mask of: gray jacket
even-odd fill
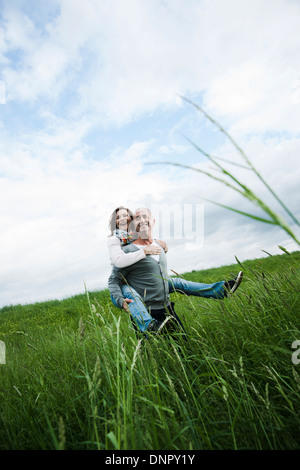
[[[164,250],[161,250],[158,262],[149,255],[132,265],[124,268],[118,268],[114,267],[108,281],[108,287],[110,292],[120,307],[122,307],[124,297],[121,290],[122,284],[126,283],[135,290],[141,297],[147,308],[159,309],[170,304],[169,293],[169,288],[167,270],[167,259]],[[140,249],[132,243],[121,247],[126,254]]]

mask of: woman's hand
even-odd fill
[[[146,246],[144,249],[145,254],[148,255],[159,255],[161,251],[161,248],[156,246]]]
[[[167,253],[168,249],[167,243],[165,241],[161,240],[156,240],[159,245],[164,249],[165,253]]]

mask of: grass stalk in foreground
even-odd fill
[[[235,208],[228,206],[203,198],[202,199],[219,206],[261,222],[270,224],[281,227],[299,246],[300,244],[299,240],[287,222],[268,205],[251,189],[237,178],[221,164],[216,160],[226,161],[212,156],[189,139],[187,139],[197,150],[206,157],[214,164],[216,169],[222,173],[228,180],[221,178],[201,169],[192,166],[170,162],[155,162],[147,164],[160,164],[177,166],[199,172],[239,193],[243,197],[244,197],[257,207],[261,208],[268,218],[264,218],[250,213],[241,211]],[[260,181],[267,189],[293,221],[296,225],[300,226],[300,223],[294,215],[283,202],[254,166],[244,152],[227,131],[198,105],[185,97],[181,97],[187,102],[191,104],[216,126],[230,141],[242,157],[247,166],[243,167],[253,172]],[[227,163],[234,163],[228,160]]]
[[[299,414],[300,366],[292,362],[292,343],[300,337],[299,307],[300,301],[299,252],[268,257],[260,260],[242,261],[244,277],[243,285],[234,296],[223,301],[189,297],[176,293],[171,294],[176,304],[176,312],[184,321],[189,337],[189,343],[164,336],[145,342],[135,336],[129,317],[110,303],[108,291],[87,293],[82,301],[77,297],[69,301],[52,302],[53,311],[44,309],[42,304],[4,309],[0,313],[0,339],[4,339],[7,346],[7,361],[0,369],[0,449],[133,450],[260,449],[299,449]],[[185,279],[206,281],[228,277],[234,266],[228,266],[204,271],[182,274]]]

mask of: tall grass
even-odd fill
[[[236,142],[230,134],[214,119],[197,104],[184,97],[180,97],[190,104],[198,111],[204,115],[214,126],[227,137],[242,159],[242,165],[237,163],[213,156],[204,150],[198,145],[189,139],[187,139],[193,147],[208,159],[213,164],[217,174],[210,173],[202,169],[182,164],[170,162],[153,162],[147,164],[160,164],[176,166],[186,169],[196,171],[225,186],[236,192],[241,196],[251,202],[254,206],[259,208],[265,213],[266,217],[261,217],[255,214],[251,214],[223,204],[203,198],[202,199],[219,206],[260,222],[269,224],[281,227],[299,246],[300,242],[296,235],[287,221],[257,195],[256,191],[250,188],[247,184],[243,182],[224,166],[223,162],[249,170],[263,185],[272,195],[292,221],[299,227],[300,223],[296,217],[290,210],[255,167],[242,148]],[[222,177],[218,176],[221,172]]]
[[[178,314],[185,324],[189,338],[188,344],[179,337],[160,336],[146,340],[136,336],[128,314],[110,305],[108,292],[87,293],[80,298],[68,299],[68,310],[64,301],[54,303],[57,317],[57,324],[53,315],[39,317],[44,305],[9,308],[0,310],[0,339],[5,340],[7,355],[6,365],[0,365],[0,449],[108,449],[119,450],[274,449],[299,449],[299,435],[300,415],[299,408],[300,368],[291,361],[293,340],[300,339],[299,300],[299,252],[242,263],[245,277],[242,286],[234,296],[223,301],[184,296],[176,293],[172,295]],[[184,277],[193,280],[212,281],[227,277],[238,265],[200,272],[185,273]],[[47,312],[51,311],[51,305],[47,302]],[[40,319],[35,326],[34,318]]]

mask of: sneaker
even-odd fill
[[[157,333],[160,326],[160,324],[157,320],[153,319],[149,324],[147,330],[147,332],[156,334]]]
[[[147,333],[150,332],[148,333],[156,334],[156,335],[160,333],[165,326],[168,321],[170,320],[171,316],[167,316],[162,322],[157,321],[159,320],[154,319],[151,321],[147,329]]]
[[[224,286],[225,288],[225,296],[229,295],[228,294],[228,293],[233,294],[240,285],[242,281],[243,276],[243,272],[241,271],[240,271],[237,276],[233,279],[225,282]]]

